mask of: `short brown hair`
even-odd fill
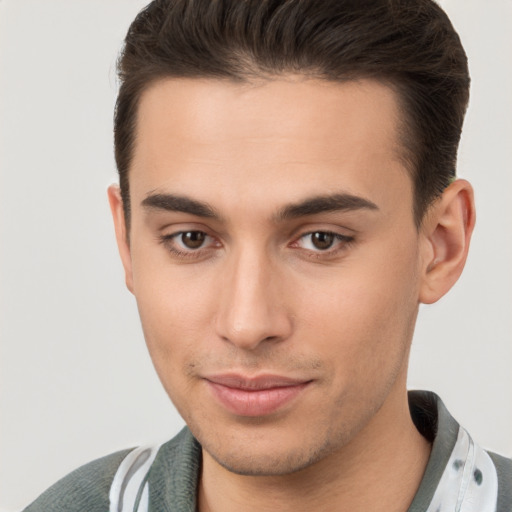
[[[372,78],[385,82],[397,91],[403,116],[401,141],[414,185],[414,217],[418,226],[427,208],[455,176],[457,150],[469,96],[469,76],[466,56],[458,36],[444,11],[433,0],[155,0],[140,12],[129,28],[118,63],[118,70],[121,84],[115,111],[115,153],[126,219],[129,223],[130,207],[128,175],[133,152],[139,99],[143,91],[156,80],[167,77],[215,78],[245,81],[261,76],[272,77],[293,73],[333,81]]]

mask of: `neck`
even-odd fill
[[[223,468],[203,450],[203,464],[198,498],[199,512],[264,511],[277,510],[298,512],[314,510],[330,511],[348,510],[352,512],[367,511],[406,512],[421,481],[430,453],[430,444],[419,434],[410,417],[405,386],[400,394],[390,395],[384,405],[367,425],[351,442],[310,467],[292,474],[276,476],[247,476],[234,474]]]

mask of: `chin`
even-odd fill
[[[291,435],[284,439],[282,435],[275,435],[267,430],[262,436],[239,438],[235,435],[227,435],[221,439],[214,435],[201,436],[201,432],[194,434],[202,446],[205,452],[222,467],[233,473],[248,476],[281,476],[296,473],[313,465],[332,453],[335,444],[319,432],[317,436],[296,436]]]
[[[284,454],[285,453],[273,454],[245,454],[242,456],[234,454],[217,454],[209,452],[210,456],[219,464],[229,471],[238,475],[251,476],[280,476],[287,475],[298,472],[312,465],[322,458],[321,454],[315,453],[310,454],[297,452]]]

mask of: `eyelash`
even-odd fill
[[[188,259],[190,260],[197,259],[203,256],[206,249],[201,247],[196,250],[181,250],[174,244],[174,240],[187,233],[201,233],[205,235],[205,237],[213,239],[213,238],[205,232],[200,230],[185,230],[174,233],[160,236],[159,239],[160,243],[165,246],[166,249],[179,259]]]
[[[301,234],[290,246],[294,248],[300,249],[300,247],[295,247],[303,238],[319,233],[326,235],[331,236],[335,239],[333,243],[334,249],[330,247],[325,250],[318,250],[304,249],[307,257],[317,259],[327,259],[335,257],[352,245],[355,240],[353,236],[344,235],[328,230],[316,230]],[[204,231],[198,230],[188,230],[160,236],[159,241],[172,254],[179,259],[186,260],[192,260],[202,258],[205,252],[211,249],[201,247],[195,250],[181,250],[174,245],[174,240],[186,233],[200,233],[204,234],[206,238],[214,239]]]
[[[354,236],[342,235],[342,234],[327,230],[317,230],[304,233],[293,242],[292,246],[299,243],[298,242],[306,237],[319,233],[334,237],[333,245],[325,250],[317,250],[305,249],[307,257],[317,259],[327,259],[336,257],[342,252],[349,248],[355,240]]]

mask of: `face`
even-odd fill
[[[131,214],[130,243],[124,258],[128,285],[136,298],[149,351],[167,393],[209,456],[230,470],[242,474],[285,474],[310,466],[373,431],[384,428],[382,419],[404,395],[408,352],[418,306],[421,257],[420,235],[414,225],[412,182],[399,156],[397,99],[389,88],[373,81],[334,83],[290,77],[245,85],[213,80],[165,80],[152,85],[141,98],[133,163],[130,173]]]

